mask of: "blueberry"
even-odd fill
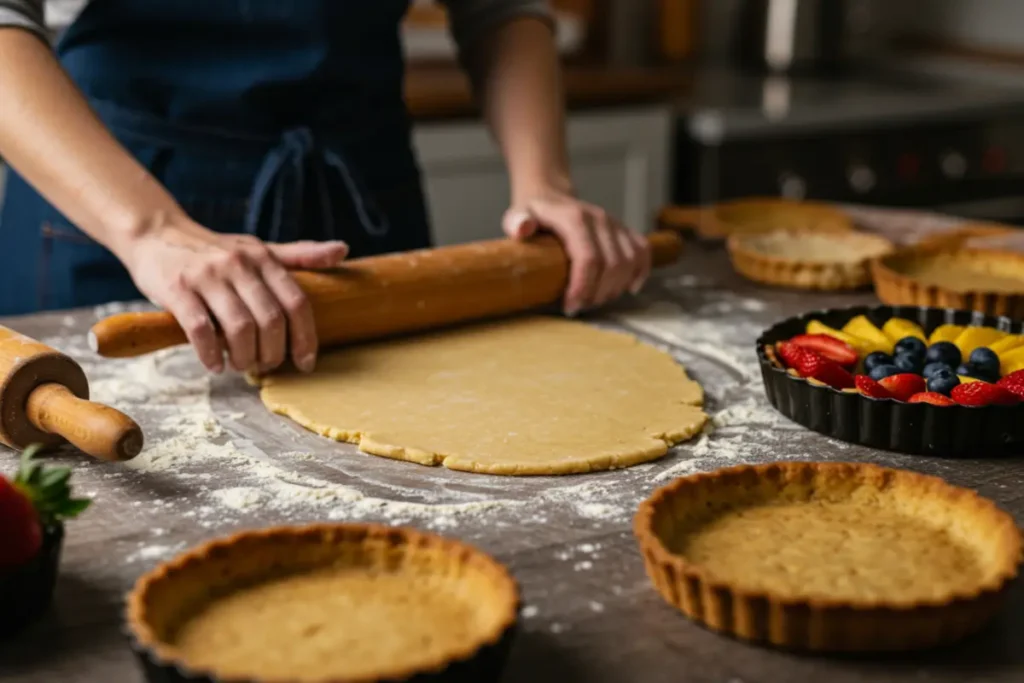
[[[895,365],[889,364],[879,365],[870,370],[868,374],[871,379],[878,381],[887,377],[903,373],[904,371]]]
[[[961,376],[974,377],[976,376],[976,372],[974,368],[968,363],[963,363],[958,366],[956,370],[956,374]]]
[[[938,372],[945,372],[951,375],[954,374],[952,367],[942,362],[929,362],[924,368],[922,373],[925,378],[930,378]]]
[[[924,362],[923,357],[908,353],[901,353],[894,359],[893,364],[904,372],[909,373],[920,374],[923,368]]]
[[[998,377],[1000,368],[1000,360],[997,354],[990,349],[985,347],[979,347],[972,352],[969,359],[969,364],[978,372],[991,376]]]
[[[919,338],[910,336],[902,339],[895,345],[895,355],[910,354],[924,358],[927,352],[927,348],[924,342]]]
[[[890,355],[880,351],[876,351],[867,355],[863,362],[865,370],[869,372],[876,367],[883,365],[890,365],[893,363],[893,359]]]
[[[928,348],[925,357],[927,363],[940,362],[952,367],[958,366],[962,360],[960,349],[952,342],[942,341],[935,344]]]
[[[949,395],[954,388],[960,384],[959,378],[951,372],[947,370],[941,370],[930,378],[927,383],[927,390],[945,395]]]

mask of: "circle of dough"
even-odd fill
[[[324,436],[357,444],[365,453],[471,472],[508,475],[568,474],[625,467],[665,456],[670,446],[699,434],[707,418],[702,410],[703,390],[672,357],[626,334],[596,329],[582,323],[555,318],[529,317],[342,349],[322,355],[314,374],[284,373],[262,379],[261,398],[267,407]]]

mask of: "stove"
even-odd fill
[[[1024,90],[965,80],[955,81],[917,72],[869,68],[839,80],[753,76],[726,69],[712,69],[698,73],[692,95],[677,106],[678,128],[674,201],[681,204],[703,204],[749,196],[771,196],[909,208],[926,208],[971,218],[1024,224]]]

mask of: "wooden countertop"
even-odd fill
[[[785,420],[767,404],[754,351],[756,336],[776,320],[812,309],[870,303],[870,294],[812,294],[760,288],[735,276],[721,247],[692,246],[679,266],[660,272],[640,299],[605,314],[601,321],[669,349],[704,386],[715,429],[653,463],[616,471],[566,477],[505,478],[461,473],[360,454],[352,446],[331,442],[266,412],[253,389],[238,377],[204,375],[187,348],[137,360],[101,361],[89,352],[84,332],[111,308],[54,313],[0,321],[68,352],[84,365],[97,400],[113,398],[146,429],[147,449],[129,466],[98,463],[64,452],[54,460],[74,467],[75,488],[96,498],[94,506],[70,525],[53,609],[41,622],[12,642],[0,644],[0,679],[8,683],[134,683],[143,680],[120,628],[123,596],[139,575],[188,546],[244,528],[332,519],[401,522],[475,543],[507,564],[521,585],[526,608],[503,683],[914,683],[1018,683],[1024,679],[1024,583],[1015,587],[1001,616],[982,633],[953,648],[911,656],[838,658],[806,657],[746,645],[699,628],[663,602],[649,583],[631,531],[631,517],[641,499],[677,475],[735,464],[790,459],[865,461],[922,471],[980,491],[1024,522],[1024,460],[1019,458],[947,460],[901,455],[839,443]],[[0,448],[0,471],[16,467],[16,456]]]
[[[692,80],[690,70],[682,67],[613,67],[568,65],[564,71],[564,82],[569,108],[620,105],[657,101],[669,101],[686,94]],[[468,79],[459,68],[453,65],[416,65],[408,67],[405,87],[407,104],[413,117],[419,119],[454,118],[476,115],[478,108],[472,96]]]

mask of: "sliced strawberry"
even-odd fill
[[[895,398],[893,394],[876,381],[866,375],[857,375],[855,378],[855,384],[860,393],[871,398],[882,399],[888,399]]]
[[[908,403],[926,403],[938,406],[952,406],[957,403],[945,395],[935,392],[920,392],[910,397]]]
[[[816,354],[809,350],[787,341],[783,341],[776,344],[776,353],[782,360],[786,366],[795,370],[803,376],[804,372],[801,372],[801,366],[808,364]]]
[[[842,340],[823,334],[801,334],[789,340],[793,344],[814,351],[825,358],[845,367],[852,367],[859,361],[859,354],[854,348]]]
[[[880,382],[881,386],[888,390],[897,400],[906,401],[915,394],[926,391],[926,383],[923,377],[919,375],[911,373],[903,373],[884,378]]]
[[[1019,398],[1024,399],[1024,370],[1018,370],[1003,377],[997,382],[997,386],[1001,387],[1018,396]]]
[[[777,352],[789,367],[795,370],[801,377],[814,379],[839,390],[854,387],[854,380],[852,375],[836,363],[827,359],[813,351],[788,342],[779,342],[776,347]]]
[[[1012,405],[1019,402],[1020,398],[1005,388],[997,385],[984,382],[972,382],[959,385],[952,390],[951,395],[952,399],[961,405],[972,406],[1003,405]]]

